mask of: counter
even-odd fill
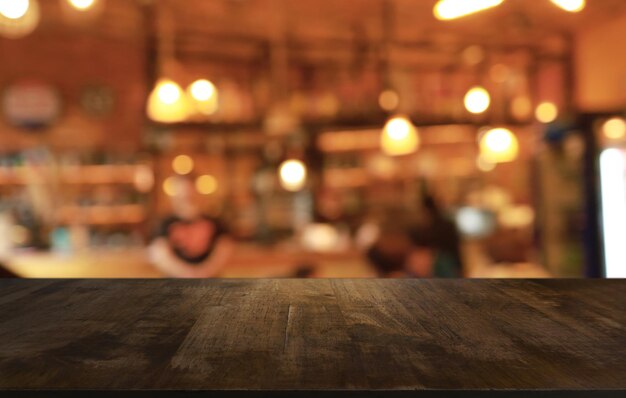
[[[0,280],[0,396],[60,396],[90,390],[90,395],[115,396],[230,396],[234,394],[257,396],[321,396],[337,394],[358,396],[473,397],[623,397],[626,391],[626,280],[485,280],[277,279],[221,280]]]
[[[157,278],[165,276],[150,263],[147,250],[143,248],[131,249],[95,249],[66,253],[23,251],[13,255],[5,265],[11,272],[26,278]],[[266,247],[255,245],[238,244],[237,249],[219,275],[224,278],[268,278],[292,276],[300,266],[311,266],[315,271],[315,276],[324,277],[371,277],[376,275],[375,271],[367,264],[367,260],[359,253],[354,251],[331,253],[316,253],[300,250]]]

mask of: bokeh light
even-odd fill
[[[283,162],[279,168],[280,185],[285,189],[293,192],[301,190],[305,186],[307,173],[306,167],[302,161],[292,159]]]
[[[194,166],[194,161],[190,156],[186,155],[177,155],[172,162],[172,168],[174,172],[180,175],[184,175],[188,174],[193,170]]]
[[[149,192],[153,188],[154,184],[154,174],[150,166],[142,165],[138,166],[133,177],[133,182],[136,189],[140,192]]]
[[[210,175],[201,175],[196,179],[195,183],[196,189],[199,193],[204,195],[208,195],[212,194],[216,192],[218,187],[218,181],[214,176]]]
[[[623,118],[619,117],[614,117],[609,119],[604,123],[602,127],[602,131],[605,136],[610,139],[620,139],[626,137],[626,122]]]
[[[455,219],[458,229],[465,236],[476,238],[487,236],[492,233],[495,227],[495,223],[491,213],[483,209],[471,207],[462,207],[457,211]]]
[[[540,122],[545,124],[550,123],[556,120],[558,116],[558,110],[555,104],[551,102],[542,102],[536,107],[535,113],[536,119]]]
[[[19,19],[25,16],[29,10],[30,4],[30,0],[0,0],[0,14],[5,17],[9,19]]]
[[[211,82],[205,79],[200,79],[195,81],[190,85],[189,90],[190,93],[193,98],[198,101],[208,101],[216,94],[216,90],[215,85]]]
[[[301,238],[303,246],[310,250],[318,252],[329,252],[337,249],[340,243],[340,235],[337,229],[333,226],[329,224],[316,223],[312,224],[309,224],[304,230]]]
[[[159,100],[166,104],[173,104],[181,98],[181,91],[180,87],[175,83],[171,81],[167,81],[160,84],[157,88],[157,93]]]
[[[583,10],[586,4],[586,0],[551,0],[551,2],[559,7],[564,10],[570,12],[579,12]]]
[[[93,7],[97,0],[68,0],[69,4],[74,8],[80,11],[84,11],[89,9]]]
[[[519,205],[517,206],[507,206],[500,211],[498,215],[498,220],[501,226],[508,228],[523,228],[531,226],[534,220],[535,216],[534,210],[529,205]]]
[[[500,5],[505,0],[475,0],[471,1],[467,0],[440,0],[435,6],[433,12],[436,18],[440,20],[449,20],[454,19],[468,15],[490,8]]]
[[[171,197],[176,195],[177,191],[177,186],[176,177],[169,177],[164,180],[162,187],[166,195]]]
[[[467,110],[471,113],[475,114],[479,114],[485,112],[489,108],[490,102],[490,95],[485,88],[477,86],[470,89],[466,94],[464,98],[464,103]]]
[[[517,139],[511,131],[505,128],[495,128],[488,131],[482,136],[479,144],[480,148],[480,155],[485,161],[493,163],[500,163],[513,161],[517,157],[519,146]]]
[[[193,82],[187,89],[188,94],[195,106],[195,110],[201,114],[206,116],[214,114],[218,109],[218,92],[216,86],[208,80],[204,79],[200,79]]]
[[[403,155],[415,152],[419,145],[419,136],[416,128],[408,118],[404,116],[395,116],[386,123],[383,129],[381,137],[381,146],[384,153],[392,156]]]
[[[472,45],[465,48],[461,54],[461,58],[464,64],[471,66],[475,66],[481,63],[485,58],[485,51],[481,46],[477,45]]]
[[[168,79],[162,79],[157,82],[155,87],[149,96],[147,109],[148,115],[152,120],[160,122],[169,123],[178,122],[184,120],[188,115],[188,105],[183,95],[181,87],[176,83]]]
[[[40,18],[40,10],[38,0],[0,0],[0,37],[5,37],[15,39],[27,36],[35,30],[39,24]]]

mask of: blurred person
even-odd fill
[[[376,270],[379,277],[403,277],[408,276],[406,266],[407,261],[413,248],[413,245],[407,233],[406,225],[403,225],[404,218],[404,212],[400,209],[388,209],[381,214],[377,217],[371,217],[365,222],[357,233],[358,240],[357,243],[361,249],[365,251],[367,258]]]
[[[485,240],[485,245],[486,253],[493,264],[510,264],[525,263],[529,261],[531,257],[529,253],[532,251],[532,239],[529,231],[501,228]]]
[[[404,226],[400,225],[407,217],[401,213],[386,218],[387,221],[380,226],[378,238],[367,250],[367,257],[377,270],[380,277],[400,277],[441,278],[458,277],[462,275],[462,269],[460,251],[460,237],[455,223],[444,216],[434,198],[428,195],[423,198],[420,208],[422,222],[412,225]]]
[[[462,275],[462,260],[460,252],[460,248],[461,242],[459,233],[455,222],[445,217],[439,205],[433,197],[429,195],[424,195],[421,204],[421,209],[423,216],[423,222],[419,225],[411,227],[408,232],[413,245],[423,251],[430,250],[431,265],[430,275],[437,277],[457,277]],[[423,264],[415,268],[420,270],[418,274],[425,272]],[[421,255],[421,260],[416,262],[423,262],[425,256]]]
[[[408,276],[407,269],[407,261],[411,254],[413,247],[408,236],[405,231],[397,229],[393,229],[383,226],[379,237],[375,243],[367,250],[366,255],[370,262],[375,268],[379,277],[388,277],[395,278]]]
[[[173,195],[171,199],[173,214],[165,218],[162,222],[155,238],[149,248],[149,256],[154,265],[167,275],[172,277],[187,278],[201,278],[216,277],[223,268],[231,256],[234,248],[234,243],[221,221],[203,214],[198,204],[201,199],[195,188],[194,181],[190,176],[175,177]]]

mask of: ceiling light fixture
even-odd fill
[[[484,161],[491,163],[500,163],[509,162],[515,160],[518,154],[519,148],[518,140],[510,130],[505,128],[493,128],[485,133],[481,138],[479,143],[480,151],[480,155]]]
[[[81,11],[85,11],[91,8],[95,5],[96,1],[97,0],[68,0],[69,4],[74,8],[77,10]]]
[[[436,18],[440,20],[450,20],[459,18],[465,16],[497,6],[503,3],[505,0],[440,0],[435,6],[433,11]]]
[[[433,12],[435,17],[439,20],[453,20],[498,6],[502,4],[505,0],[439,0],[434,7]],[[586,5],[586,0],[549,0],[555,5],[565,11],[575,13],[582,11]]]
[[[19,19],[26,15],[29,9],[30,5],[30,0],[0,0],[0,14],[4,16],[9,19]]]
[[[576,13],[581,11],[585,8],[586,0],[551,0],[551,2],[560,8],[568,12]]]
[[[490,96],[487,90],[480,86],[476,86],[468,90],[464,98],[464,104],[466,108],[470,113],[475,114],[480,114],[484,112],[489,108],[491,100],[490,101]]]
[[[302,161],[293,159],[283,161],[279,168],[280,185],[286,190],[293,192],[299,191],[305,186],[307,175],[307,171],[306,167]]]
[[[396,156],[409,154],[414,152],[417,150],[420,141],[417,129],[409,119],[405,116],[395,116],[388,120],[383,129],[381,136],[381,146],[384,153],[391,156]]]
[[[166,123],[182,122],[188,115],[188,104],[186,99],[180,86],[172,80],[166,79],[160,79],[155,86],[148,98],[147,111],[149,117],[154,121]]]

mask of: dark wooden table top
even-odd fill
[[[328,390],[408,392],[417,396],[436,396],[437,391],[530,392],[567,392],[567,397],[580,396],[626,396],[626,280],[325,280],[260,279],[253,280],[0,280],[0,392],[84,390],[119,391],[163,390],[168,391],[311,391]]]

